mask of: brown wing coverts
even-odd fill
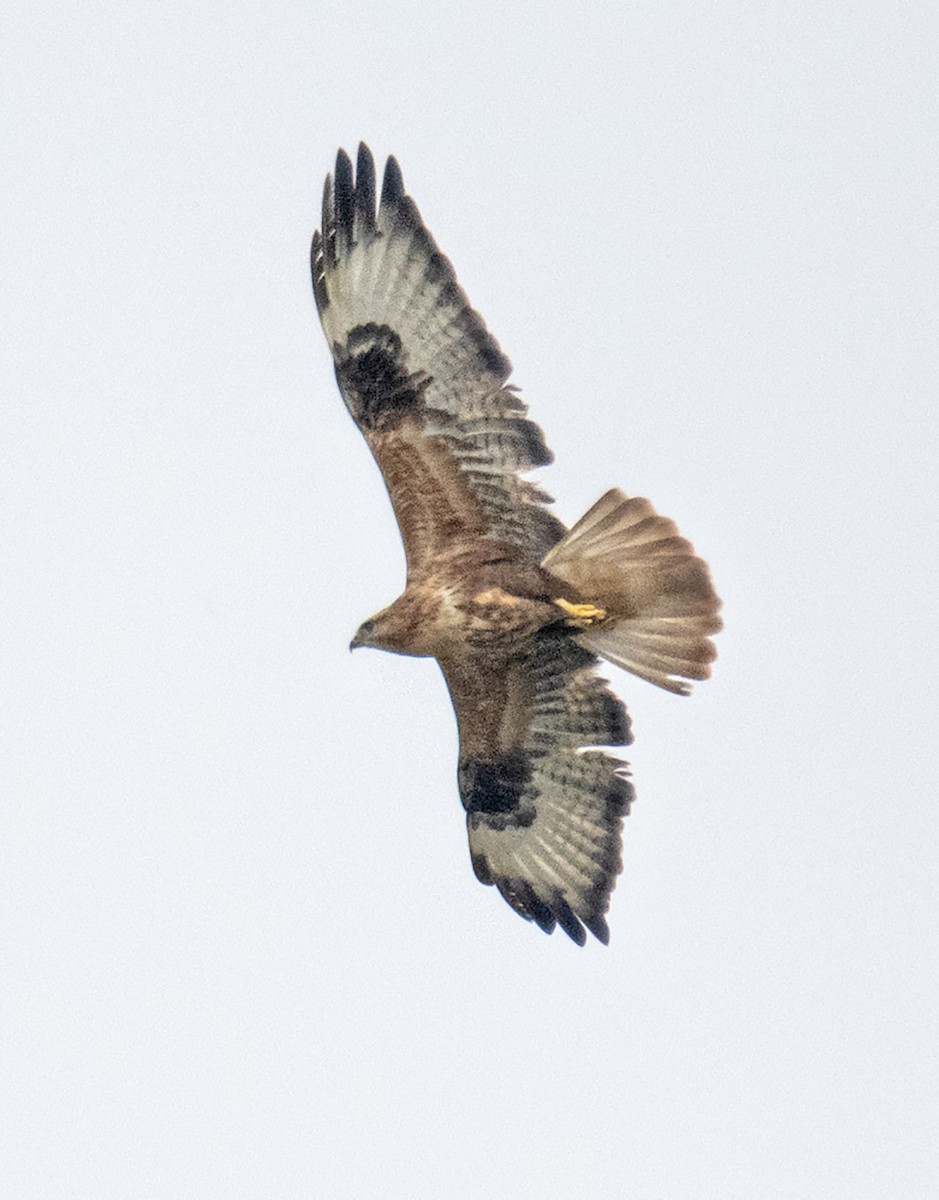
[[[526,407],[515,391],[505,386],[512,366],[459,286],[453,268],[425,227],[413,199],[406,194],[397,160],[389,157],[377,203],[375,166],[369,148],[360,144],[355,174],[347,154],[338,152],[335,175],[326,178],[321,229],[314,236],[312,248],[313,287],[318,310],[335,363],[338,382],[349,411],[367,439],[383,472],[401,524],[402,503],[390,474],[403,459],[396,451],[400,443],[411,457],[419,438],[429,439],[425,457],[435,464],[426,476],[461,493],[465,524],[474,534],[509,541],[541,557],[564,534],[564,526],[545,507],[550,498],[519,474],[552,461],[540,428],[526,417]],[[434,512],[414,514],[415,496],[407,497],[410,518],[424,528],[421,551],[431,553],[433,540],[425,534]],[[431,511],[434,498],[427,496],[424,506]]]
[[[525,703],[528,718],[520,747],[494,747],[490,754],[461,755],[458,778],[467,821],[472,864],[481,883],[494,884],[514,910],[549,934],[558,925],[581,946],[586,940],[585,927],[604,944],[610,938],[605,916],[621,863],[621,826],[634,794],[623,762],[594,746],[627,746],[632,739],[626,710],[595,671],[597,658],[575,642],[563,625],[546,629],[536,636],[498,684],[469,697],[450,685],[462,733],[474,725],[476,707],[504,696],[508,705]]]

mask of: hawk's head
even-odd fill
[[[400,654],[413,655],[425,655],[433,651],[425,647],[421,635],[422,624],[421,615],[412,598],[399,597],[394,603],[363,622],[352,638],[349,649],[366,646]]]

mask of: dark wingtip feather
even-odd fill
[[[351,243],[352,233],[354,190],[352,163],[346,151],[342,149],[337,152],[335,178],[335,206],[337,237],[345,248]]]
[[[593,936],[604,945],[608,945],[610,938],[610,931],[605,917],[601,913],[589,918],[583,918],[584,923]]]
[[[582,946],[586,944],[586,931],[565,900],[559,898],[554,904],[554,913],[558,924],[577,945]]]
[[[412,231],[425,242],[425,249],[430,242],[430,247],[425,250],[432,262],[434,253],[439,261],[444,257],[437,252],[428,232],[424,226],[417,205],[410,196],[404,195],[396,203],[396,218],[399,226]],[[439,262],[435,264],[439,268]]]
[[[375,221],[376,177],[374,160],[369,147],[361,141],[358,148],[355,183],[355,210],[357,231],[374,229]]]
[[[325,261],[328,266],[335,266],[336,261],[335,248],[335,195],[333,178],[332,174],[327,174],[324,181],[322,205],[321,228],[324,249]]]
[[[399,164],[394,156],[389,156],[386,165],[383,180],[381,198],[381,205],[396,206],[405,195],[403,177]]]
[[[550,906],[540,901],[535,898],[528,916],[542,931],[549,935],[553,933],[557,922]]]

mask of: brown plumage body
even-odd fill
[[[442,554],[428,567],[409,577],[405,591],[397,600],[364,623],[354,637],[353,646],[365,645],[405,655],[433,657],[454,665],[469,659],[477,673],[481,653],[491,665],[501,657],[514,655],[520,639],[530,637],[541,628],[564,621],[564,615],[554,602],[571,590],[538,565],[526,560],[516,547],[479,543],[469,547],[460,546]]]

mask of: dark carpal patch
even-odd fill
[[[371,322],[353,328],[349,333],[344,346],[338,344],[334,347],[337,381],[354,418],[359,425],[368,431],[382,431],[393,428],[407,413],[416,410],[421,405],[423,392],[431,381],[430,377],[421,373],[409,374],[400,337],[388,326]]]
[[[533,805],[524,803],[533,774],[529,754],[522,750],[513,750],[496,754],[490,759],[465,758],[460,761],[458,773],[459,789],[466,813],[483,815],[487,818],[500,817],[512,818],[505,824],[530,825],[535,816]],[[487,824],[494,824],[490,819]]]

